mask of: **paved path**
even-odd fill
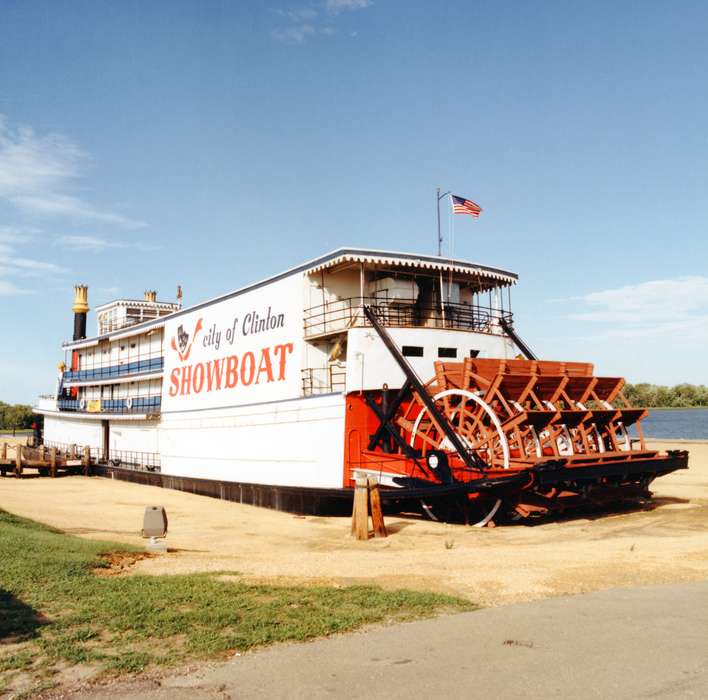
[[[81,693],[74,697],[90,699],[140,697],[149,700],[173,700],[209,698],[391,698],[570,698],[708,698],[708,582],[678,585],[612,590],[497,608],[360,632],[303,644],[284,645],[234,658],[226,663],[157,683],[142,681]]]

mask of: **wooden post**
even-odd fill
[[[89,476],[90,472],[90,447],[86,445],[83,449],[82,466],[83,464],[83,476]]]
[[[368,484],[370,509],[375,537],[387,538],[387,533],[384,521],[381,502],[378,480],[374,477],[368,477]]]
[[[22,445],[16,445],[15,448],[16,457],[15,466],[15,477],[20,478],[22,474]]]
[[[3,443],[2,448],[2,450],[0,454],[0,459],[5,460],[7,459],[7,447],[8,447],[7,443]]]
[[[0,451],[0,472],[3,477],[6,475],[6,465],[5,463],[7,459],[7,443],[3,443],[2,448]]]
[[[76,459],[77,453],[77,449],[76,444],[71,444],[69,448],[69,453],[68,458],[72,459]]]
[[[352,534],[359,540],[368,540],[369,536],[368,519],[368,505],[369,501],[368,494],[368,483],[366,477],[357,477],[353,503],[352,526]]]
[[[50,450],[50,476],[55,479],[56,476],[57,452],[56,448],[52,447]]]
[[[39,458],[42,462],[46,460],[46,449],[44,445],[39,446]]]

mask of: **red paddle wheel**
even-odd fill
[[[687,466],[688,456],[685,451],[660,452],[646,447],[640,423],[648,411],[631,407],[622,392],[624,379],[594,376],[591,363],[466,358],[464,362],[437,362],[434,378],[422,385],[384,330],[373,320],[375,327],[407,376],[407,381],[392,399],[387,386],[378,392],[353,393],[348,396],[346,459],[347,476],[352,480],[358,472],[377,475],[383,485],[391,487],[390,500],[418,497],[428,512],[447,518],[460,516],[481,526],[502,515],[520,518],[557,512],[586,505],[605,506],[612,502],[649,498],[648,484],[658,476]],[[636,437],[629,436],[633,426]]]

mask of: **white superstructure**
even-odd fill
[[[35,411],[45,416],[44,444],[62,446],[74,443],[91,447],[96,458],[173,475],[248,483],[338,488],[347,482],[342,463],[345,440],[345,395],[365,390],[402,386],[403,374],[368,323],[361,309],[369,305],[421,378],[433,376],[435,360],[470,357],[514,357],[514,345],[502,330],[501,321],[511,319],[509,290],[518,277],[512,273],[468,262],[421,255],[343,248],[274,277],[186,309],[175,303],[158,302],[154,292],[146,292],[144,300],[118,300],[97,308],[98,335],[64,343],[65,356],[55,395],[42,397]]]

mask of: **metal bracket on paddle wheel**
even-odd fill
[[[449,422],[440,411],[413,369],[404,357],[387,331],[383,327],[374,313],[369,306],[363,305],[363,312],[376,331],[406,377],[408,382],[424,404],[432,419],[444,434],[465,464],[469,469],[482,470],[488,466],[468,450]]]
[[[374,450],[380,442],[383,442],[386,432],[390,435],[399,447],[405,456],[412,460],[423,473],[429,474],[429,471],[420,460],[421,454],[420,450],[414,448],[406,442],[392,424],[391,421],[395,412],[411,386],[406,382],[391,406],[387,407],[385,411],[373,400],[369,396],[365,396],[365,400],[370,409],[375,413],[380,422],[379,426],[374,434],[371,435],[368,447],[369,450]]]
[[[528,360],[538,360],[537,356],[532,351],[518,335],[508,321],[502,317],[499,320],[500,325],[505,332],[517,346]]]
[[[404,441],[400,434],[391,424],[393,418],[400,405],[405,398],[411,388],[411,382],[407,380],[397,394],[393,401],[386,406],[380,406],[368,396],[365,397],[367,405],[373,410],[380,422],[376,432],[370,436],[368,449],[373,450],[382,442],[388,433],[408,457],[417,458],[421,454]]]

